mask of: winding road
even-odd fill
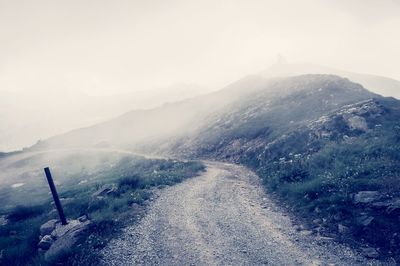
[[[316,236],[309,231],[296,231],[288,215],[268,198],[263,190],[259,179],[254,173],[243,167],[226,163],[206,162],[207,170],[200,176],[187,180],[180,184],[163,189],[139,222],[124,229],[122,236],[112,240],[102,251],[102,263],[106,265],[378,265],[377,261],[367,260],[349,248],[338,244],[330,239]]]

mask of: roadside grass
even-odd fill
[[[205,167],[201,162],[193,161],[184,162],[173,160],[145,159],[137,156],[124,158],[110,168],[91,175],[92,179],[84,175],[72,179],[76,180],[66,185],[59,186],[59,193],[66,215],[70,220],[85,215],[92,221],[90,228],[80,242],[74,249],[67,252],[50,264],[65,265],[98,265],[99,261],[97,254],[98,250],[104,247],[108,240],[119,233],[119,231],[125,224],[134,222],[140,215],[130,206],[134,203],[142,205],[152,197],[152,189],[158,187],[169,186],[199,174]],[[37,244],[39,240],[39,228],[45,221],[58,217],[50,198],[42,204],[33,206],[16,206],[12,209],[0,210],[0,215],[7,215],[8,224],[0,226],[0,251],[2,255],[0,265],[49,265],[37,251]],[[105,185],[114,185],[119,188],[114,192],[97,198],[92,194]],[[91,180],[83,185],[77,185],[77,180]]]
[[[321,226],[337,233],[340,238],[346,239],[350,237],[366,245],[380,247],[382,254],[400,257],[400,239],[397,235],[400,230],[398,218],[400,214],[400,207],[395,207],[392,211],[385,207],[376,207],[370,204],[355,203],[354,196],[361,191],[377,191],[381,198],[380,202],[400,199],[400,127],[399,120],[387,120],[380,123],[378,128],[362,134],[357,132],[348,141],[344,140],[339,134],[331,139],[299,141],[295,142],[299,135],[293,134],[288,141],[289,145],[278,145],[269,149],[264,157],[261,166],[259,161],[244,161],[243,163],[254,169],[263,179],[264,184],[267,189],[280,197],[290,208],[308,221],[312,227]],[[362,224],[360,217],[374,218],[368,225]],[[347,233],[338,233],[338,224],[348,227]],[[322,225],[312,224],[316,218],[325,221]]]

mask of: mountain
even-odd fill
[[[272,80],[257,76],[248,76],[234,83],[219,91],[173,103],[169,103],[153,109],[145,110],[136,110],[128,112],[114,119],[88,127],[79,129],[60,135],[49,138],[34,145],[33,149],[45,149],[70,147],[114,146],[126,149],[136,149],[143,144],[179,136],[195,131],[207,123],[206,118],[213,113],[216,113],[226,106],[258,90],[262,90]]]
[[[347,79],[331,75],[304,75],[300,76],[278,79],[268,84],[261,90],[257,90],[253,93],[239,99],[223,109],[216,115],[208,117],[207,125],[192,135],[188,135],[182,145],[175,146],[186,154],[203,155],[201,154],[213,152],[213,155],[222,159],[226,156],[235,156],[234,146],[244,149],[248,147],[255,148],[255,145],[265,145],[282,134],[286,134],[311,121],[340,108],[345,105],[381,96],[365,90],[361,85],[351,82]],[[230,147],[226,155],[220,156],[221,147]],[[237,139],[243,138],[251,142],[249,144],[242,142],[237,144]],[[242,153],[242,149],[237,152]]]
[[[215,115],[209,117],[207,125],[194,133],[173,141],[161,148],[161,152],[170,152],[178,156],[186,155],[190,158],[200,158],[233,162],[248,166],[261,177],[266,188],[290,209],[321,234],[335,237],[347,242],[356,240],[363,245],[376,247],[382,254],[400,257],[400,239],[398,235],[400,229],[398,218],[400,214],[400,101],[390,97],[383,97],[368,91],[361,86],[346,79],[330,75],[304,75],[279,80],[264,89],[228,106]]]
[[[261,177],[266,188],[299,217],[322,235],[336,237],[341,240],[379,248],[382,254],[400,257],[400,227],[398,221],[400,213],[400,101],[394,98],[381,96],[366,89],[361,85],[339,76],[322,74],[309,74],[291,77],[269,78],[263,76],[250,76],[231,84],[217,92],[148,110],[132,111],[112,120],[90,127],[76,130],[38,143],[31,150],[79,147],[110,147],[127,149],[176,157],[199,158],[240,163],[254,170]]]
[[[18,150],[32,145],[40,139],[46,139],[52,136],[66,132],[73,129],[96,124],[111,119],[128,111],[134,109],[138,109],[153,108],[162,104],[185,99],[203,94],[209,90],[200,87],[192,84],[178,83],[167,87],[149,90],[98,96],[92,96],[72,91],[64,92],[57,91],[13,92],[0,91],[0,151],[7,151]]]
[[[260,73],[260,75],[269,78],[274,77],[278,77],[295,76],[307,74],[329,74],[336,75],[347,78],[362,85],[366,89],[384,96],[390,96],[395,98],[400,99],[400,81],[382,76],[367,74],[356,73],[347,71],[340,70],[333,68],[324,66],[309,64],[291,64],[281,60],[280,62],[273,65],[266,70]]]

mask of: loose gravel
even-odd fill
[[[366,259],[348,247],[339,244],[328,238],[317,236],[309,231],[296,231],[288,214],[274,203],[263,190],[259,179],[254,173],[243,167],[225,163],[207,162],[207,171],[199,177],[193,178],[174,186],[163,189],[140,221],[136,224],[125,228],[122,236],[111,241],[102,251],[102,264],[107,265],[347,265],[383,265],[378,261]]]

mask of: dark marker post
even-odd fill
[[[59,214],[62,225],[66,225],[67,223],[58,195],[57,191],[52,178],[49,167],[44,168],[44,169],[52,195],[57,209]]]

